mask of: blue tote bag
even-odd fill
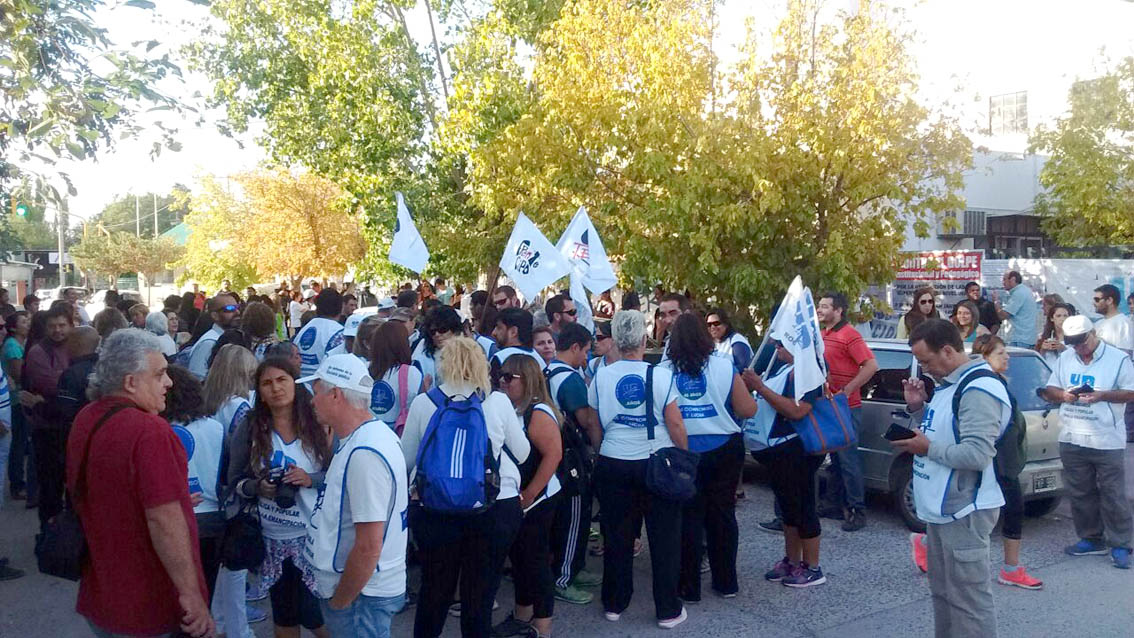
[[[792,423],[803,445],[805,452],[812,455],[821,455],[858,446],[857,436],[852,419],[847,396],[841,393],[830,395],[825,386],[823,395],[814,403],[811,411],[804,417]]]

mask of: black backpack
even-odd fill
[[[1016,400],[1009,390],[1003,378],[992,370],[976,370],[961,380],[952,400],[954,419],[959,418],[959,409],[961,397],[970,382],[983,378],[994,378],[1003,384],[1010,400],[1012,413],[1012,418],[1004,432],[997,440],[995,447],[996,453],[994,460],[997,475],[1006,478],[1017,478],[1022,471],[1027,460],[1027,426],[1026,419],[1020,410]]]
[[[588,440],[576,420],[573,414],[563,413],[564,422],[560,428],[563,442],[563,457],[557,472],[562,490],[566,496],[574,496],[586,492],[590,482],[591,466]],[[572,372],[571,368],[559,367],[554,370],[544,369],[550,391],[552,379],[561,374],[568,374]]]

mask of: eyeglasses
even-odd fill
[[[1076,347],[1084,344],[1088,341],[1089,333],[1084,334],[1071,336],[1064,336],[1064,343],[1069,346]]]
[[[577,314],[577,309],[572,309],[570,310],[564,310],[563,313],[572,316],[576,316]]]
[[[506,384],[511,383],[512,380],[517,379],[518,375],[510,373],[500,373],[500,379],[501,383]]]
[[[506,305],[507,301],[507,298],[502,298],[500,299],[494,299],[493,302],[494,306],[498,308],[498,309]]]
[[[233,304],[229,304],[224,306],[220,308],[220,311],[225,312],[237,312],[238,306]]]
[[[719,321],[709,321],[705,323],[707,324],[707,326],[711,328],[719,327],[722,323]]]
[[[1105,299],[1102,297],[1093,297],[1093,302],[1096,303],[1100,303]]]
[[[921,305],[934,305],[935,301],[931,299],[924,299],[917,302]]]

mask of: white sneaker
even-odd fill
[[[616,622],[620,620],[621,613],[611,612],[604,612],[605,619],[612,622]]]
[[[659,620],[657,624],[660,628],[667,629],[671,629],[677,626],[686,620],[688,617],[685,607],[683,605],[681,612],[677,617],[664,620]]]

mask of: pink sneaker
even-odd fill
[[[911,533],[910,538],[912,557],[916,567],[923,573],[927,573],[928,569],[927,548],[925,534]]]
[[[997,579],[999,583],[1006,585],[1014,586],[1030,590],[1039,590],[1043,588],[1043,582],[1029,575],[1026,571],[1025,567],[1021,565],[1014,572],[1009,572],[1002,568]]]

